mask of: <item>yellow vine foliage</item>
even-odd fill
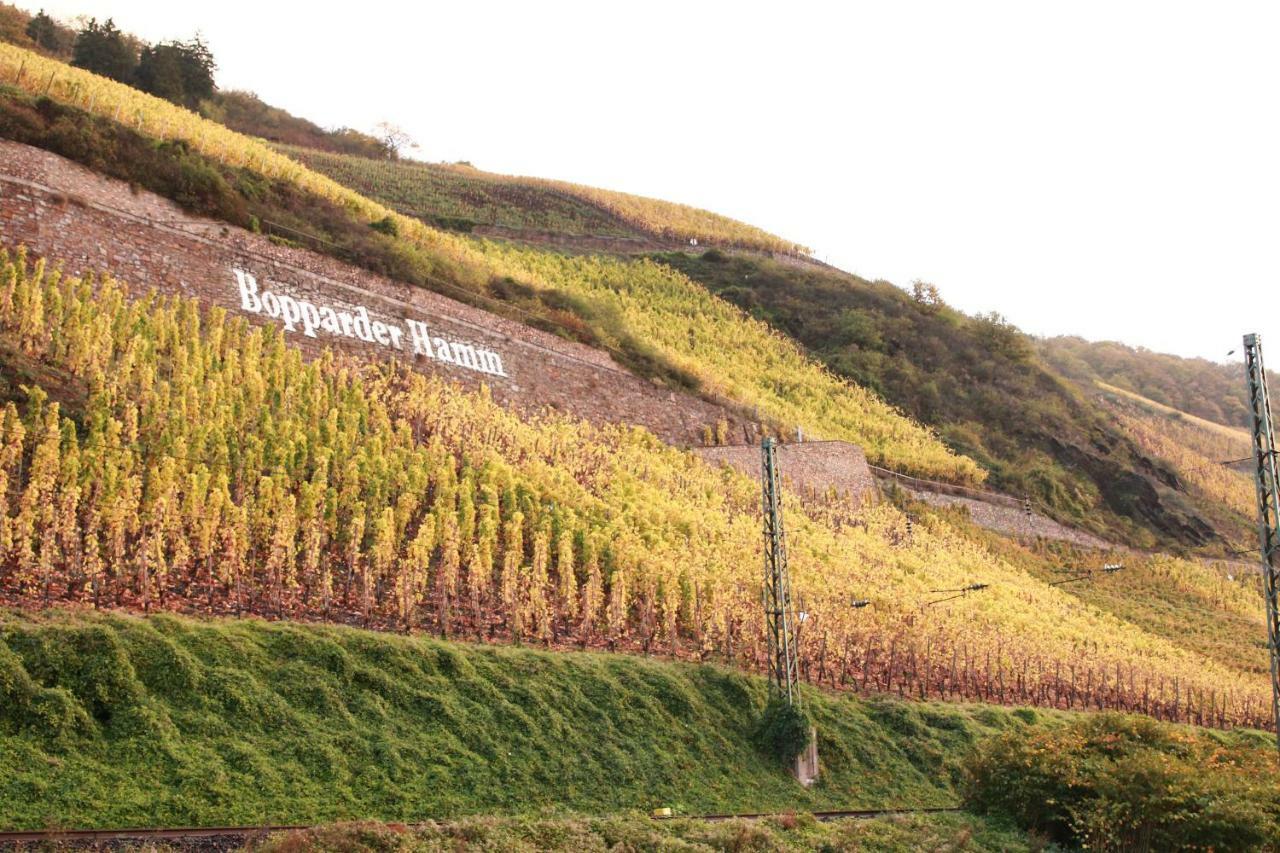
[[[1142,450],[1169,462],[1182,478],[1208,497],[1246,518],[1256,513],[1257,507],[1254,483],[1251,475],[1220,464],[1224,460],[1232,457],[1208,456],[1196,449],[1196,440],[1201,436],[1186,437],[1187,427],[1171,424],[1167,419],[1156,416],[1137,417],[1117,413],[1117,422]]]
[[[759,609],[759,491],[751,480],[671,448],[637,427],[595,427],[557,415],[523,418],[474,392],[391,365],[369,365],[329,352],[308,363],[273,327],[257,328],[193,301],[149,295],[132,301],[112,279],[75,279],[0,252],[0,342],[8,359],[29,359],[46,375],[68,377],[55,391],[77,409],[74,422],[38,387],[0,412],[0,477],[10,498],[0,514],[0,593],[12,600],[52,599],[364,621],[368,624],[551,643],[582,642],[726,660],[762,669],[765,644]],[[907,531],[904,516],[890,505],[791,504],[785,513],[795,591],[811,616],[799,639],[806,678],[825,683],[1006,701],[1061,703],[1068,695],[1109,707],[1196,708],[1211,721],[1251,720],[1265,705],[1267,680],[1199,655],[1050,586],[934,517]],[[929,607],[935,589],[990,582],[987,593]],[[1173,560],[1160,571],[1195,577]],[[864,611],[848,607],[854,597],[876,601]]]
[[[1100,381],[1095,380],[1095,385],[1107,394],[1131,402],[1149,414],[1164,415],[1171,421],[1184,425],[1188,429],[1182,434],[1190,439],[1203,452],[1206,447],[1238,448],[1243,445],[1247,454],[1250,441],[1249,433],[1244,429],[1227,426],[1181,411],[1138,394]]]
[[[658,349],[667,360],[701,380],[703,391],[753,406],[776,422],[798,425],[812,439],[844,439],[862,446],[871,461],[913,474],[974,483],[983,481],[986,473],[974,462],[947,449],[935,435],[869,391],[837,377],[805,356],[790,340],[690,281],[684,274],[648,259],[626,260],[605,256],[563,255],[485,241],[479,246],[498,268],[515,277],[608,304],[642,340]]]
[[[485,177],[549,188],[595,204],[645,233],[659,238],[686,241],[694,238],[699,242],[799,255],[809,255],[808,248],[773,235],[758,228],[724,216],[683,204],[658,200],[626,193],[595,188],[556,180],[487,175]]]

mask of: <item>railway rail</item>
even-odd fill
[[[46,843],[77,847],[99,847],[121,842],[166,841],[228,848],[239,842],[276,833],[312,829],[313,824],[219,827],[190,827],[95,829],[63,829],[0,831],[0,847],[9,848],[30,844]],[[806,812],[821,821],[848,819],[871,819],[898,815],[958,812],[960,807],[927,807],[921,808],[857,809]],[[757,820],[783,816],[780,812],[655,816],[654,820],[686,819],[719,822],[738,819]],[[403,824],[411,829],[425,825],[418,823]]]

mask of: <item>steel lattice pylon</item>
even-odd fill
[[[1253,451],[1256,464],[1256,484],[1258,500],[1260,541],[1267,619],[1271,677],[1273,692],[1273,719],[1277,728],[1277,745],[1280,749],[1280,611],[1277,598],[1277,584],[1280,579],[1280,494],[1280,479],[1277,475],[1276,444],[1259,335],[1251,334],[1244,337],[1245,365],[1252,424]]]
[[[800,697],[796,687],[798,671],[797,656],[792,633],[793,618],[785,539],[781,510],[780,480],[776,460],[776,444],[773,438],[765,437],[762,442],[762,478],[765,560],[765,574],[763,588],[763,603],[768,637],[769,673],[771,685],[789,704],[799,705]]]

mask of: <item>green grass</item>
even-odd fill
[[[466,819],[407,830],[402,827],[368,824],[330,826],[273,836],[259,849],[266,853],[299,853],[313,850],[338,851],[488,851],[628,851],[651,850],[691,851],[909,851],[929,850],[1018,851],[1037,849],[1025,835],[969,814],[895,816],[866,820],[845,820],[822,823],[807,815],[759,820],[734,820],[716,824],[684,819],[656,821],[638,814],[589,819],[573,818],[531,819],[495,818]]]
[[[954,805],[960,762],[973,743],[985,735],[1056,715],[1024,710],[863,699],[809,690],[806,702],[819,730],[823,777],[807,792],[751,745],[753,728],[766,696],[764,681],[732,670],[624,656],[468,645],[327,626],[51,611],[42,615],[0,614],[0,828],[307,823],[357,819],[416,820],[483,814],[604,814],[668,806],[683,814]]]

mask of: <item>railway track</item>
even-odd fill
[[[957,812],[961,811],[961,807],[933,807],[929,808],[902,808],[871,810],[842,810],[805,812],[820,821],[828,821],[844,819],[866,819],[913,814],[931,814]],[[783,816],[781,812],[712,815],[674,815],[681,818],[717,822],[738,819],[756,820]]]
[[[187,827],[0,831],[0,847],[10,848],[31,844],[53,844],[71,847],[107,847],[126,842],[163,841],[177,842],[176,846],[191,846],[203,849],[230,849],[248,840],[280,832],[312,829],[313,825],[270,825],[223,827]],[[818,811],[808,813],[818,820],[863,819],[912,814],[934,814],[960,811],[960,807],[933,807]],[[756,820],[783,816],[778,812],[736,813],[654,817],[655,821],[679,818],[717,822],[739,819]],[[411,830],[424,824],[405,823]]]

